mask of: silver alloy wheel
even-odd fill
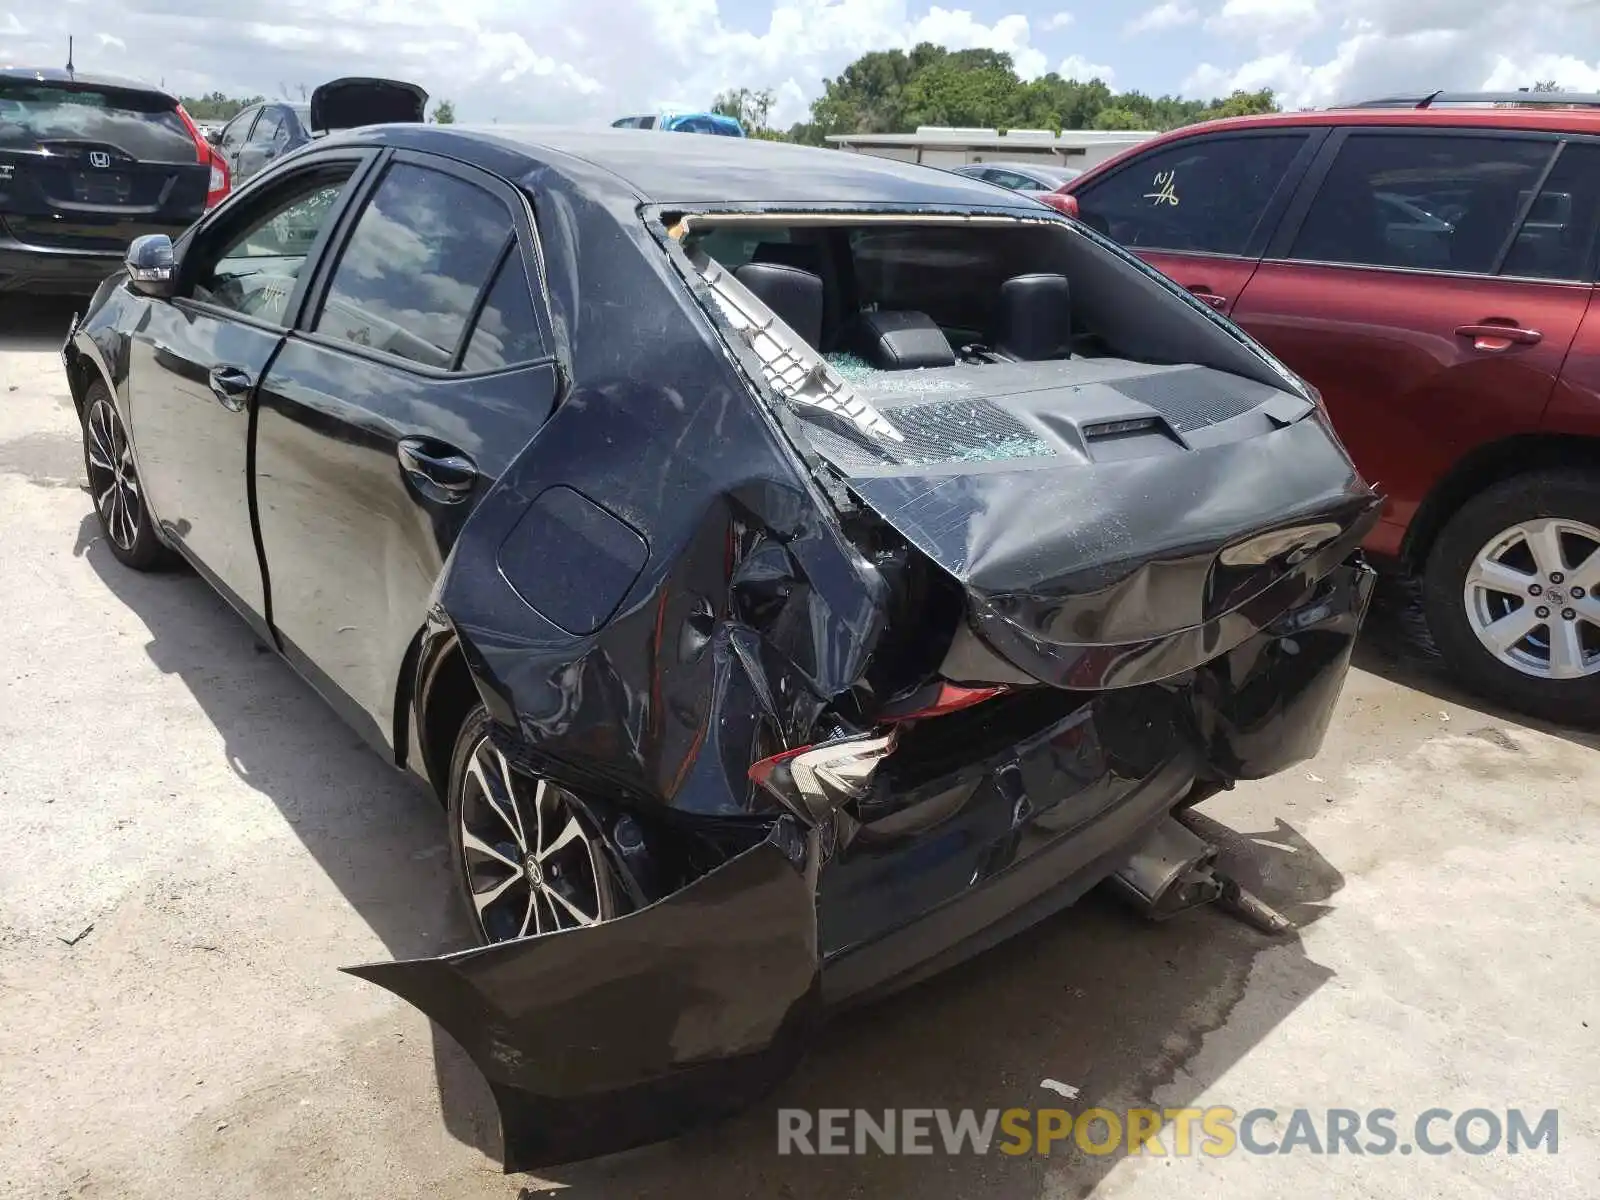
[[[1467,573],[1463,596],[1469,622],[1483,645],[1503,663],[1524,674],[1542,679],[1561,680],[1584,678],[1600,673],[1600,529],[1582,522],[1560,518],[1537,518],[1514,525],[1489,540],[1475,557]]]
[[[132,457],[131,448],[113,402],[104,398],[97,398],[90,407],[86,424],[88,472],[91,494],[107,535],[125,552],[131,552],[137,539],[141,512],[142,494]]]
[[[613,915],[611,878],[600,842],[588,816],[567,791],[548,781],[516,773],[486,735],[474,746],[467,763],[460,807],[460,831],[466,882],[484,940],[492,942],[596,924]]]

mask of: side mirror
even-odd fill
[[[205,131],[205,137],[208,143],[213,146],[220,146],[222,138],[222,130],[212,128]]]
[[[161,298],[172,296],[176,281],[175,257],[171,238],[164,234],[151,234],[136,238],[130,245],[125,258],[125,266],[131,287],[144,295]]]
[[[1052,193],[1056,198],[1056,202],[1052,205],[1065,215],[1073,219],[1080,219],[1080,212],[1078,202],[1074,195],[1058,192]]]

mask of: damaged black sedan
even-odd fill
[[[1229,892],[1201,843],[1172,817],[1236,780],[1269,776],[1317,752],[1372,588],[1356,549],[1377,511],[1311,391],[1233,327],[1114,245],[1026,199],[945,173],[830,150],[608,130],[559,133],[404,124],[333,133],[254,179],[178,241],[137,243],[64,346],[94,501],[111,552],[135,569],[181,554],[383,754],[429,781],[446,811],[462,898],[484,945],[439,959],[353,968],[429,1013],[483,1069],[501,1106],[507,1169],[546,1166],[660,1139],[758,1097],[790,1067],[829,1006],[882,994],[990,946],[1114,877],[1158,914]]]

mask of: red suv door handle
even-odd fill
[[[1514,344],[1531,345],[1539,343],[1542,339],[1542,333],[1537,330],[1521,328],[1514,324],[1489,323],[1462,325],[1455,330],[1457,336],[1473,339],[1473,349],[1485,352],[1501,352]]]
[[[1228,303],[1227,297],[1214,293],[1206,284],[1188,285],[1188,290],[1199,299],[1216,309],[1224,309]]]

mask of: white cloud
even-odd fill
[[[1031,36],[1064,14],[1032,20],[1020,10],[985,20],[963,7],[908,3],[904,0],[777,0],[755,20],[718,0],[441,0],[274,0],[269,14],[231,0],[119,0],[96,10],[96,28],[106,36],[92,54],[79,37],[78,67],[150,78],[182,93],[276,94],[347,74],[384,75],[416,80],[437,98],[451,98],[462,121],[545,121],[597,123],[674,98],[701,106],[728,87],[771,87],[777,96],[776,124],[802,119],[823,82],[864,52],[933,41],[954,49],[986,47],[1010,53],[1024,78],[1042,75],[1049,63]],[[0,50],[14,62],[62,62],[70,24],[82,29],[80,5],[70,2],[28,7],[28,26],[0,9]]]
[[[1282,25],[1274,26],[1276,43],[1257,32],[1261,54],[1238,65],[1202,63],[1183,81],[1185,95],[1214,96],[1236,89],[1274,88],[1286,108],[1320,107],[1424,88],[1507,90],[1551,78],[1572,89],[1600,87],[1600,10],[1589,0],[1525,0],[1519,5],[1482,5],[1450,0],[1348,0],[1341,9],[1340,39],[1323,54],[1309,53],[1302,38],[1290,37]],[[1268,0],[1229,0],[1225,9],[1233,6],[1275,8]],[[1587,47],[1592,59],[1571,51]]]
[[[1018,74],[1024,78],[1034,78],[1044,73],[1046,59],[1043,53],[1029,45],[1030,29],[1027,17],[1015,14],[1002,17],[992,25],[985,25],[966,10],[950,10],[934,7],[911,27],[908,45],[926,41],[954,50],[984,48],[1011,53]],[[876,45],[866,48],[881,49],[888,46]]]
[[[1125,32],[1131,35],[1146,33],[1167,31],[1198,22],[1200,13],[1193,5],[1177,0],[1170,0],[1145,11],[1125,26]]]
[[[1112,87],[1115,74],[1114,68],[1109,65],[1092,63],[1082,56],[1074,54],[1063,59],[1056,71],[1063,79],[1087,82],[1094,79],[1098,79]]]
[[[1207,29],[1222,36],[1237,39],[1250,39],[1265,43],[1276,43],[1284,39],[1296,42],[1315,29],[1322,23],[1317,0],[1226,0],[1220,10],[1206,21]]]
[[[773,0],[464,0],[275,0],[267,9],[230,0],[117,0],[96,6],[90,33],[88,0],[0,0],[0,60],[62,64],[69,32],[76,30],[78,68],[148,77],[182,93],[275,94],[348,74],[397,76],[418,81],[436,98],[453,100],[461,120],[601,122],[667,101],[699,106],[729,87],[772,88],[779,125],[802,119],[826,80],[864,52],[935,41],[953,48],[985,47],[1008,52],[1024,77],[1040,75],[1061,52],[1052,32],[1070,27],[1073,54],[1060,63],[1060,74],[1167,92],[1187,71],[1186,94],[1213,96],[1236,87],[1273,87],[1292,105],[1317,105],[1419,87],[1525,86],[1547,77],[1573,88],[1600,87],[1600,2],[1583,0],[1139,0],[1111,18],[1068,0],[1032,5],[1016,0]],[[1124,21],[1144,30],[1185,29],[1186,37],[1117,42]],[[1203,58],[1188,49],[1189,36],[1209,53]],[[1103,61],[1117,43],[1128,57]]]
[[[1494,65],[1483,84],[1485,90],[1508,91],[1523,87],[1532,87],[1536,81],[1552,80],[1565,90],[1591,93],[1600,92],[1600,62],[1586,62],[1569,54],[1540,53],[1515,61],[1503,55],[1497,55]]]

